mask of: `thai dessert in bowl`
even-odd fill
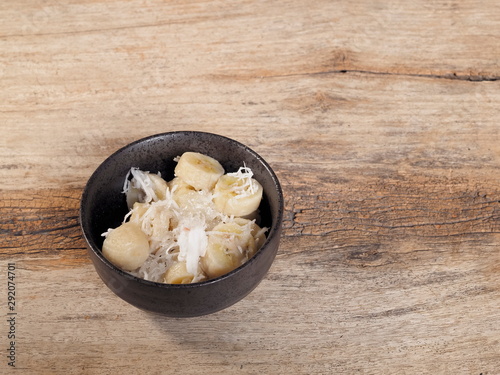
[[[80,222],[90,255],[97,272],[106,285],[121,298],[135,306],[145,310],[175,317],[197,316],[215,312],[236,303],[257,286],[267,273],[275,257],[280,239],[283,210],[283,196],[278,179],[270,167],[260,156],[243,144],[223,136],[200,132],[171,132],[144,138],[120,149],[104,161],[91,176],[83,192],[80,211]]]
[[[253,178],[253,173],[249,167],[240,167],[237,172],[227,173],[217,160],[201,153],[187,152],[173,159],[178,163],[174,171],[175,177],[168,182],[158,174],[142,171],[137,168],[131,168],[125,179],[123,192],[130,210],[125,216],[121,225],[104,233],[105,238],[102,249],[103,255],[116,266],[146,280],[174,284],[193,283],[217,277],[233,270],[250,259],[265,241],[267,228],[259,226],[259,207],[262,199],[263,189],[261,184]]]

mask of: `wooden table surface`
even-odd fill
[[[370,0],[265,1],[183,0],[162,1],[72,0],[68,2],[23,0],[0,3],[0,287],[0,373],[67,374],[500,374],[500,1],[436,1]],[[103,285],[88,258],[78,222],[79,200],[87,178],[108,155],[131,141],[153,134],[179,130],[200,130],[226,135],[250,146],[268,161],[281,180],[287,205],[280,251],[267,277],[248,297],[222,312],[189,320],[153,316],[122,301]]]

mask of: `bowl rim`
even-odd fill
[[[221,282],[251,265],[264,253],[260,250],[263,250],[275,236],[280,236],[283,223],[284,201],[282,188],[278,178],[274,171],[264,158],[248,146],[231,138],[219,134],[202,131],[180,130],[176,131],[158,133],[138,139],[121,147],[105,158],[96,168],[87,181],[84,188],[80,199],[79,216],[79,224],[88,248],[96,255],[100,262],[116,273],[128,280],[141,283],[147,286],[168,289],[188,289],[197,288]],[[233,143],[242,148],[262,164],[271,177],[278,196],[277,221],[273,222],[270,228],[265,242],[253,256],[247,261],[235,269],[225,274],[212,279],[188,284],[170,284],[146,280],[121,269],[113,264],[103,256],[102,252],[91,238],[90,230],[84,226],[83,214],[83,203],[87,200],[90,187],[100,171],[118,155],[124,152],[135,145],[147,142],[153,139],[163,138],[169,136],[182,135],[199,135],[220,138]]]

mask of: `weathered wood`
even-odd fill
[[[145,373],[340,374],[497,374],[500,367],[500,125],[500,44],[500,5],[495,2],[316,1],[312,2],[221,1],[109,2],[79,0],[69,3],[24,1],[0,3],[0,237],[1,286],[7,282],[9,263],[16,263],[16,367],[24,373],[43,374]],[[226,135],[251,146],[271,164],[282,182],[287,204],[282,243],[277,259],[263,283],[241,302],[218,314],[186,320],[162,318],[139,311],[114,296],[100,281],[86,253],[78,224],[79,199],[85,182],[96,167],[115,150],[143,136],[174,130],[204,130]],[[7,289],[0,291],[0,313],[8,317]],[[0,347],[7,350],[9,324],[4,318]],[[1,374],[10,370],[6,355],[0,361]]]

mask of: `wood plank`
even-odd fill
[[[500,163],[499,130],[496,120],[500,115],[500,110],[496,104],[500,101],[499,82],[474,82],[414,77],[380,76],[353,73],[319,76],[275,77],[245,81],[245,91],[237,91],[242,82],[227,79],[215,79],[208,87],[219,88],[210,95],[198,94],[205,86],[192,86],[198,100],[190,101],[194,94],[165,88],[163,97],[150,93],[139,98],[138,113],[123,111],[112,98],[100,97],[88,99],[76,96],[71,102],[81,100],[81,105],[63,110],[35,109],[27,116],[25,112],[5,114],[3,146],[0,150],[0,174],[4,189],[81,187],[100,162],[117,149],[136,139],[159,132],[185,130],[216,131],[249,145],[272,163],[291,162],[311,163],[321,164],[337,173],[367,173],[383,169],[387,173],[448,173],[451,177],[474,176],[485,178],[498,171]],[[53,127],[61,130],[58,136],[54,136]]]
[[[500,81],[500,3],[491,1],[331,1],[299,2],[188,0],[128,2],[123,1],[73,0],[66,2],[26,0],[0,3],[0,273],[6,282],[8,264],[16,263],[16,368],[26,374],[207,373],[271,374],[497,374],[500,361],[500,183]],[[116,297],[99,279],[87,255],[78,223],[79,198],[89,176],[108,155],[130,142],[151,134],[177,130],[198,130],[219,133],[245,143],[264,157],[277,172],[286,195],[285,220],[280,251],[266,279],[244,300],[217,314],[187,320],[158,317],[138,310]],[[0,348],[8,349],[8,321],[3,321]],[[7,289],[0,291],[0,314],[7,317]],[[0,373],[9,370],[6,355],[0,362]]]
[[[500,290],[498,241],[500,237],[498,190],[486,185],[481,188],[487,194],[470,191],[463,180],[444,185],[436,180],[420,184],[402,180],[354,186],[344,183],[323,184],[312,173],[302,178],[320,184],[317,191],[284,183],[287,199],[286,221],[281,250],[269,276],[251,296],[228,310],[211,316],[185,321],[154,317],[136,310],[120,300],[104,287],[89,264],[76,220],[78,190],[59,191],[43,190],[27,204],[22,201],[23,193],[11,192],[3,202],[16,202],[25,208],[18,219],[16,206],[3,205],[1,215],[14,224],[7,243],[14,248],[17,241],[21,251],[4,254],[4,260],[17,263],[19,283],[27,289],[20,292],[22,323],[30,330],[37,331],[40,336],[30,339],[33,349],[23,349],[27,368],[76,372],[121,369],[121,357],[128,354],[120,339],[125,331],[134,336],[134,343],[142,347],[131,356],[138,371],[155,371],[156,356],[167,351],[166,360],[195,371],[205,369],[241,370],[283,373],[285,367],[296,373],[319,373],[336,370],[350,372],[369,363],[373,370],[382,372],[398,357],[410,356],[413,360],[407,367],[403,362],[394,368],[403,371],[464,371],[468,369],[493,368],[497,358],[498,317],[497,300]],[[50,342],[56,356],[40,350]],[[296,352],[304,353],[290,362],[289,356]],[[157,343],[153,352],[148,344],[152,340]],[[259,329],[250,335],[248,330],[258,325]],[[201,363],[198,351],[208,358]],[[362,362],[366,356],[377,362]],[[22,241],[18,242],[19,232],[23,233]],[[261,364],[261,355],[268,359]]]

